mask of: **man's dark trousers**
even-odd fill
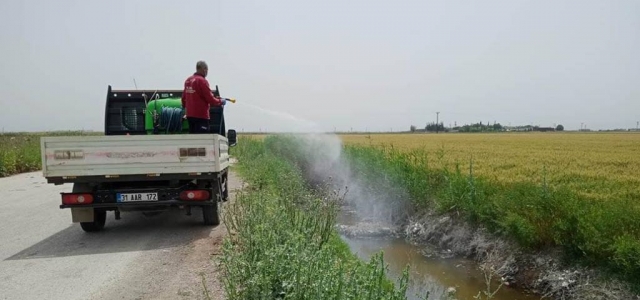
[[[209,120],[207,119],[197,118],[191,117],[187,117],[188,122],[189,126],[189,133],[194,134],[205,134],[209,133]]]

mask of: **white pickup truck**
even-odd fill
[[[184,209],[189,216],[193,207],[202,209],[204,225],[216,225],[220,224],[219,205],[228,199],[229,147],[236,144],[236,132],[232,130],[225,131],[224,113],[222,107],[211,107],[210,133],[204,134],[188,134],[188,123],[182,119],[180,100],[182,90],[112,90],[109,85],[106,104],[105,121],[105,134],[98,136],[65,136],[41,138],[41,148],[43,175],[49,183],[56,184],[73,183],[72,192],[61,194],[61,209],[70,208],[73,222],[79,223],[84,231],[91,232],[103,230],[107,211],[114,211],[116,221],[120,219],[120,211],[155,211],[173,208]],[[213,93],[219,96],[218,86]]]

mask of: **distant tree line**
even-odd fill
[[[437,125],[434,121],[433,123],[428,123],[425,128],[425,131],[430,132],[436,132],[436,131],[440,132],[444,132],[445,130],[444,124],[442,123],[438,123]]]
[[[424,129],[419,129],[414,125],[410,125],[410,131],[413,132],[468,132],[472,133],[479,132],[493,132],[516,131],[528,132],[529,131],[564,131],[564,126],[560,124],[555,127],[545,127],[529,125],[519,126],[504,126],[499,123],[494,122],[493,124],[480,122],[473,124],[469,124],[461,126],[445,127],[442,122],[437,124],[435,122],[427,123]]]
[[[458,127],[454,127],[453,130],[456,130],[460,132],[495,132],[504,131],[504,127],[499,123],[489,124],[490,123],[484,124],[483,123],[483,122],[473,124],[469,125],[465,125]]]

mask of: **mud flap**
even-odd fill
[[[93,222],[94,220],[94,209],[89,207],[90,208],[71,208],[72,217],[72,221],[73,223],[86,222]]]

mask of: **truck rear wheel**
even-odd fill
[[[220,224],[219,208],[221,204],[222,199],[222,195],[221,190],[220,181],[214,181],[211,188],[213,205],[205,206],[202,207],[203,213],[203,220],[205,225],[212,225],[216,226]]]
[[[80,222],[80,224],[82,228],[85,232],[95,232],[100,231],[104,228],[106,221],[106,211],[102,210],[94,210],[94,221],[92,222]]]
[[[86,232],[96,232],[101,230],[104,228],[106,221],[106,211],[102,210],[94,209],[93,211],[94,217],[92,222],[80,222],[80,227]],[[92,193],[93,189],[89,185],[85,183],[74,183],[72,190],[75,193]]]
[[[202,206],[204,224],[207,225],[212,225],[216,226],[220,224],[219,212],[218,205],[219,207],[219,202],[217,202],[213,205],[207,206]]]

